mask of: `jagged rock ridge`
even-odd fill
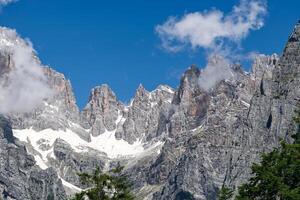
[[[300,54],[299,33],[300,27],[299,23],[295,28],[289,40],[282,56],[278,59],[276,55],[268,57],[262,56],[258,57],[254,64],[252,74],[242,82],[235,85],[221,82],[217,88],[213,93],[204,125],[191,136],[184,145],[186,147],[185,151],[178,159],[161,191],[156,193],[155,199],[175,199],[179,196],[190,194],[196,199],[215,199],[220,188],[224,185],[234,188],[249,179],[250,175],[250,167],[252,163],[259,161],[259,155],[263,152],[268,152],[274,147],[278,146],[281,137],[291,142],[291,136],[297,128],[293,121],[294,111],[299,101],[299,71],[300,62],[299,58]],[[241,96],[251,96],[251,99],[241,99]],[[172,148],[166,151],[171,152]]]
[[[235,188],[250,177],[250,165],[254,162],[259,160],[259,154],[270,150],[278,145],[280,137],[291,141],[290,135],[296,128],[292,121],[294,108],[300,99],[299,83],[300,57],[300,24],[291,35],[281,58],[276,55],[268,56],[260,55],[255,59],[251,73],[246,73],[237,65],[231,66],[235,79],[220,81],[211,92],[204,90],[198,82],[201,72],[197,67],[191,66],[182,76],[179,88],[175,91],[168,86],[162,85],[152,92],[147,91],[142,85],[139,86],[134,97],[129,105],[122,104],[107,84],[93,88],[88,103],[82,112],[78,110],[70,82],[61,74],[50,68],[44,69],[50,84],[57,92],[54,97],[45,101],[44,105],[29,113],[9,116],[14,129],[14,135],[24,143],[41,168],[53,167],[63,182],[65,187],[70,194],[83,187],[79,181],[77,173],[83,171],[89,172],[99,165],[104,171],[110,169],[119,163],[125,166],[125,172],[133,184],[137,196],[142,199],[181,199],[191,194],[195,199],[215,199],[220,188],[225,185]],[[3,51],[0,58],[0,66],[8,66],[10,57]],[[42,180],[46,175],[34,175]],[[0,186],[6,191],[13,191],[6,187]],[[57,176],[53,175],[53,180],[57,180]],[[9,73],[6,69],[2,73]]]

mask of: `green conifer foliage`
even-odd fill
[[[120,174],[124,168],[120,166],[107,173],[102,173],[98,167],[93,174],[83,173],[79,175],[82,182],[83,183],[88,185],[92,185],[92,187],[79,193],[74,196],[71,200],[87,200],[85,199],[92,200],[134,200],[134,196],[131,193],[130,189],[130,185],[127,181],[126,177]]]
[[[218,200],[230,200],[232,198],[233,194],[233,190],[227,187],[223,186],[220,191],[218,196]]]

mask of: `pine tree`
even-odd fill
[[[233,190],[225,186],[223,186],[220,191],[218,196],[218,200],[230,200],[233,196]]]
[[[84,200],[88,198],[88,200],[133,200],[134,196],[131,194],[130,187],[125,176],[121,175],[123,167],[119,166],[118,167],[110,171],[110,173],[101,173],[100,168],[96,169],[93,174],[85,173],[79,174],[82,183],[88,185],[92,185],[92,187],[77,194],[70,200]]]

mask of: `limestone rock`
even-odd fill
[[[82,113],[82,119],[87,121],[89,125],[87,126],[91,128],[91,132],[93,136],[97,136],[107,131],[112,131],[116,129],[118,117],[122,114],[121,111],[123,106],[117,99],[115,95],[111,89],[107,85],[103,85],[92,89],[88,103],[84,109]]]
[[[63,189],[62,184],[56,173],[54,169],[50,168],[46,170],[42,170],[35,166],[35,161],[33,157],[28,154],[24,146],[21,145],[13,138],[12,133],[11,126],[8,120],[1,116],[0,119],[0,198],[3,199],[28,200],[38,199],[42,200],[51,199],[58,200],[62,200],[66,199],[66,195]]]

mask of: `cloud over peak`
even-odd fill
[[[239,5],[233,6],[232,11],[226,14],[220,10],[212,9],[208,11],[189,13],[179,18],[172,16],[164,23],[161,25],[156,26],[156,32],[159,36],[162,42],[162,47],[171,52],[177,52],[186,48],[196,49],[201,48],[205,50],[207,54],[207,64],[200,74],[199,81],[199,86],[208,91],[214,88],[217,83],[225,79],[233,81],[236,79],[232,66],[236,59],[247,59],[248,56],[239,55],[240,45],[241,40],[247,37],[250,31],[262,28],[264,24],[264,18],[267,13],[267,0],[240,0]]]
[[[48,80],[39,61],[35,56],[35,52],[31,43],[20,38],[14,29],[0,28],[0,78],[0,112],[1,114],[29,112],[42,104],[44,99],[49,98],[54,94],[48,83]]]
[[[225,39],[229,40],[236,43],[247,36],[250,31],[260,29],[264,24],[264,17],[267,12],[267,6],[265,0],[241,0],[239,5],[233,7],[232,11],[226,15],[222,11],[214,9],[209,11],[189,13],[180,18],[170,17],[164,24],[156,26],[156,31],[161,39],[163,48],[175,52],[180,50],[184,47],[189,46],[193,48],[202,47],[200,48],[212,49],[223,43]]]

